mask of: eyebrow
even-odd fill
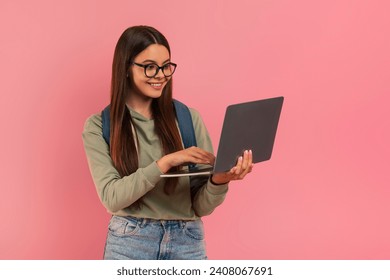
[[[146,60],[145,60],[141,63],[145,63],[149,62],[153,63],[158,64],[157,62],[153,60],[148,59]],[[165,60],[162,64],[163,64],[163,65],[168,62],[170,62],[170,59]]]

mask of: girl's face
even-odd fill
[[[135,87],[131,93],[130,98],[142,97],[144,100],[145,96],[147,99],[152,98],[157,98],[161,96],[163,90],[170,78],[165,76],[160,68],[158,72],[154,77],[150,78],[145,75],[145,65],[147,68],[146,70],[150,77],[150,71],[151,73],[157,64],[160,67],[171,61],[170,60],[170,56],[168,50],[165,46],[158,44],[152,44],[135,57],[133,66],[131,64],[133,75],[133,79]],[[154,63],[155,65],[149,65]]]

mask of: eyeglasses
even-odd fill
[[[165,77],[169,77],[173,75],[177,66],[177,64],[173,63],[170,62],[165,64],[162,66],[161,67],[154,63],[146,64],[141,64],[133,62],[134,65],[144,68],[144,72],[146,77],[150,78],[154,78],[158,73],[161,68],[163,74]]]

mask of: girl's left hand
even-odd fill
[[[253,163],[253,158],[252,151],[250,150],[245,150],[243,156],[240,156],[237,162],[236,166],[233,167],[230,171],[223,173],[221,173],[213,174],[211,180],[214,184],[225,184],[233,180],[240,180],[244,179],[247,174],[251,172],[254,164]]]

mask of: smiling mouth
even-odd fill
[[[161,87],[162,85],[162,83],[148,83],[153,87]]]
[[[148,83],[153,89],[157,90],[161,90],[164,84],[165,83]]]

